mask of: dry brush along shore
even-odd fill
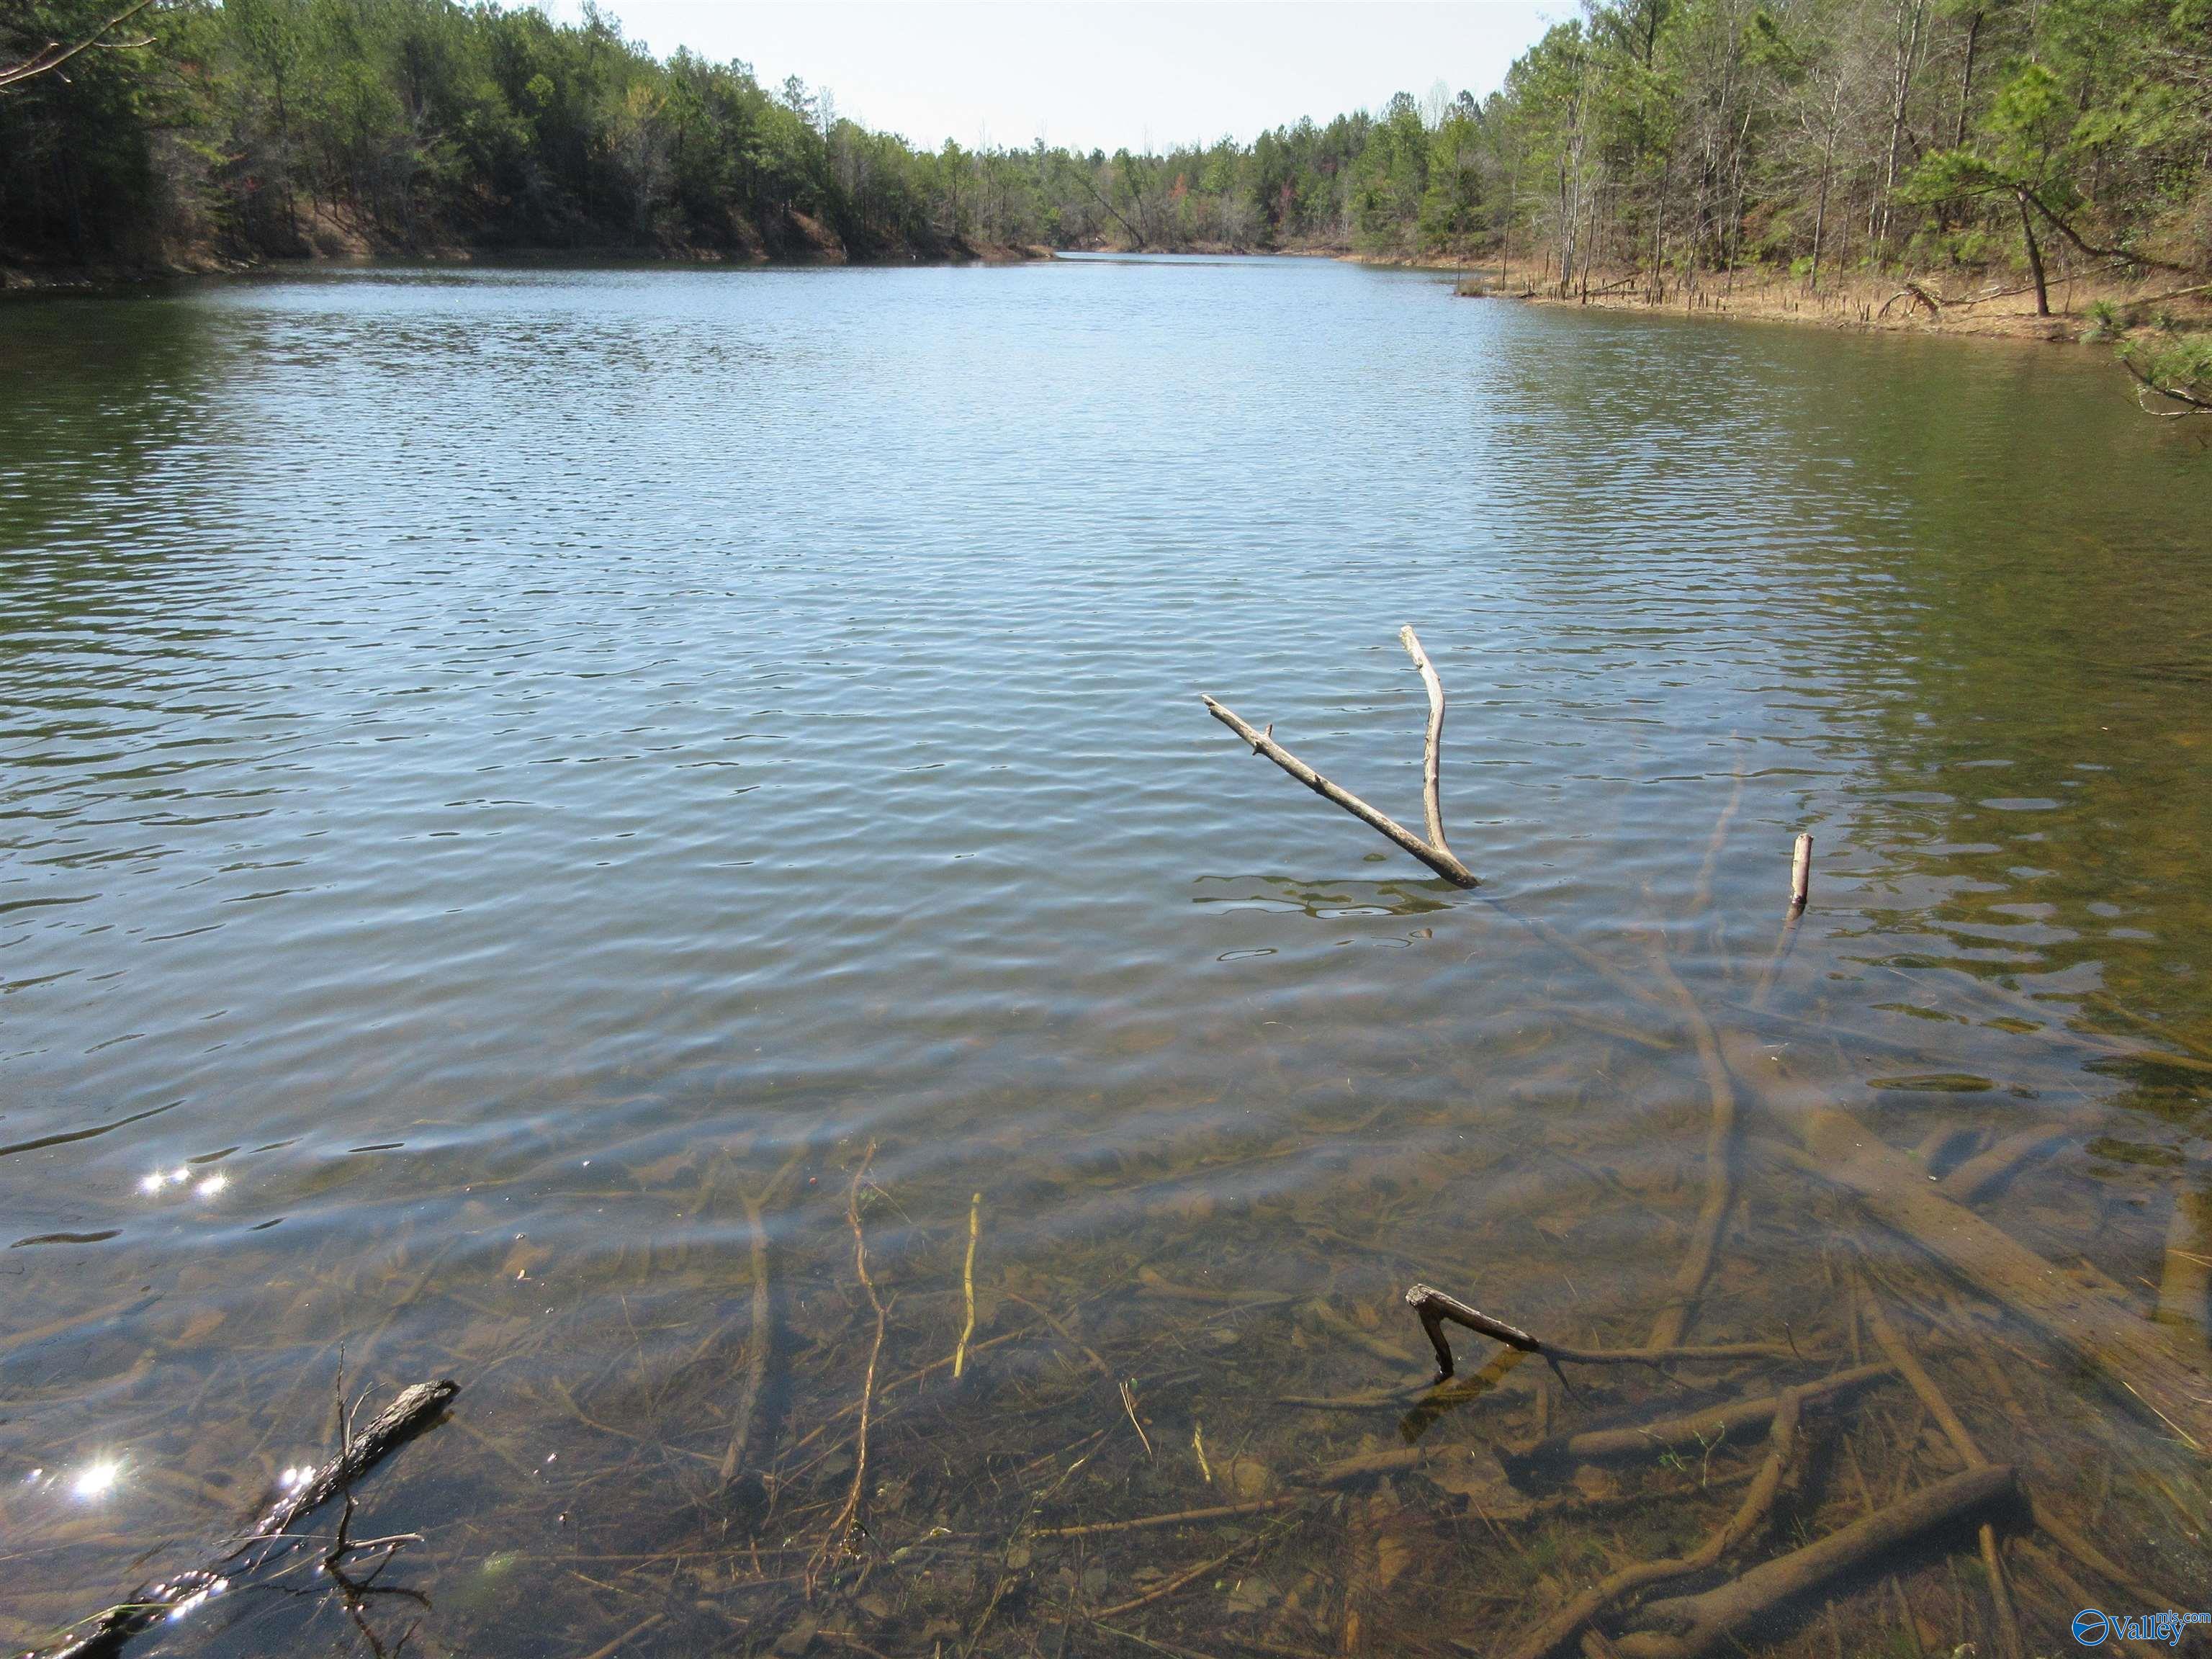
[[[1604,952],[1485,896],[1478,902],[1563,966],[1611,987],[1636,1022],[1577,1014],[1595,1045],[1552,1060],[1592,1103],[1647,1086],[1638,1066],[1679,1057],[1701,1097],[1675,1129],[1700,1152],[1685,1182],[1640,1180],[1618,1154],[1651,1122],[1591,1116],[1521,1150],[1401,1157],[1467,1109],[1354,1114],[1337,1093],[1325,1149],[1372,1197],[1356,1209],[1289,1195],[1249,1202],[1233,1228],[1209,1224],[1202,1196],[1226,1174],[1312,1153],[1313,1121],[1200,1153],[1068,1165],[1062,1198],[1088,1193],[1103,1217],[1081,1239],[1038,1258],[994,1238],[1020,1212],[955,1170],[957,1186],[878,1188],[875,1145],[802,1146],[769,1174],[745,1141],[700,1151],[649,1188],[728,1224],[739,1249],[643,1248],[571,1295],[635,1297],[644,1335],[682,1339],[685,1356],[658,1374],[623,1359],[592,1376],[560,1364],[562,1321],[491,1321],[435,1359],[458,1374],[530,1376],[509,1390],[574,1433],[555,1474],[532,1458],[525,1495],[454,1526],[497,1545],[539,1539],[529,1602],[456,1607],[423,1623],[421,1651],[479,1651],[521,1628],[573,1633],[575,1659],[634,1653],[1491,1655],[1681,1659],[1698,1654],[2029,1656],[2070,1650],[2076,1607],[2187,1608],[2201,1595],[2212,1392],[2203,1341],[2207,1253],[2196,1209],[2181,1203],[2155,1304],[2055,1252],[2063,1225],[2021,1239],[1983,1212],[2008,1183],[2032,1180],[2058,1135],[1967,1117],[1904,1151],[1833,1098],[1818,1006],[1791,1012],[1784,988],[1810,882],[1809,846],[1799,843],[1775,941],[1714,997],[1688,987],[1656,927],[1630,950]],[[1430,705],[1422,835],[1366,806],[1209,699],[1253,749],[1459,885],[1474,879],[1446,842],[1437,760],[1445,695],[1409,629]],[[2212,1058],[2066,1027],[1980,982],[1960,990],[2020,1029],[2053,1093],[2087,1060],[2212,1076]],[[1607,1225],[1674,1243],[1620,1285],[1577,1285],[1567,1241]],[[1716,823],[1691,902],[1701,911],[1741,787]],[[451,1424],[492,1462],[523,1458],[463,1412]],[[1500,1086],[1492,1054],[1431,1092]],[[658,1496],[592,1520],[595,1499],[641,1490]],[[1942,1054],[1895,1048],[1899,1064],[1939,1076]]]

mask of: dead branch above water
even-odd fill
[[[1418,1316],[1437,1358],[1440,1382],[1455,1376],[1455,1361],[1442,1326],[1448,1321],[1522,1352],[1544,1358],[1565,1383],[1561,1364],[1659,1365],[1690,1361],[1757,1358],[1785,1358],[1792,1356],[1784,1345],[1756,1343],[1686,1346],[1665,1345],[1638,1349],[1593,1350],[1547,1342],[1423,1282],[1409,1287],[1403,1298]]]
[[[1201,699],[1211,714],[1252,746],[1254,753],[1265,756],[1297,781],[1366,823],[1444,878],[1467,889],[1479,885],[1478,878],[1449,850],[1445,836],[1440,799],[1440,744],[1446,705],[1441,682],[1410,624],[1401,629],[1400,638],[1420,675],[1427,693],[1429,710],[1424,757],[1424,808],[1428,835],[1426,840],[1332,781],[1273,741],[1272,722],[1265,731],[1256,729],[1207,695]]]
[[[460,1389],[457,1382],[441,1380],[408,1387],[364,1429],[349,1437],[338,1454],[318,1468],[294,1490],[276,1502],[211,1565],[139,1587],[127,1600],[104,1611],[76,1635],[24,1659],[102,1659],[119,1652],[133,1637],[226,1589],[241,1557],[256,1545],[279,1540],[301,1519],[353,1486],[392,1451],[430,1425]]]

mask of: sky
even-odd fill
[[[1231,136],[1241,142],[1308,114],[1318,121],[1361,107],[1377,110],[1400,89],[1424,100],[1440,82],[1448,97],[1465,88],[1480,97],[1498,88],[1510,63],[1554,20],[1574,15],[1573,0],[600,0],[629,35],[664,57],[684,46],[711,59],[744,58],[769,88],[793,74],[832,94],[838,113],[933,149],[945,141],[1025,148],[1037,138],[1073,149],[1158,148]],[[551,0],[546,9],[567,21],[580,14],[580,0]]]

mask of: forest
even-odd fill
[[[1653,289],[1750,269],[1796,276],[1811,290],[1844,272],[1957,270],[2014,280],[2047,310],[2049,286],[2076,273],[2172,274],[2176,291],[2212,264],[2212,0],[1587,0],[1583,17],[1553,27],[1489,95],[1401,93],[1382,107],[1163,152],[923,149],[839,115],[834,96],[795,79],[763,87],[746,64],[652,55],[600,9],[564,26],[529,8],[424,0],[154,0],[115,20],[114,0],[18,0],[0,23],[0,65],[89,41],[63,69],[0,89],[0,264],[149,265],[365,252],[619,251],[678,257],[934,258],[1026,247],[1344,252],[1384,258],[1512,261],[1559,293],[1636,280]]]

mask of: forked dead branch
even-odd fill
[[[1440,747],[1447,702],[1441,682],[1412,627],[1407,624],[1398,635],[1422,678],[1427,695],[1429,712],[1425,744],[1424,798],[1426,837],[1420,836],[1314,769],[1273,740],[1273,722],[1264,730],[1256,729],[1209,696],[1201,697],[1209,712],[1252,746],[1253,753],[1265,756],[1297,781],[1365,823],[1444,878],[1467,889],[1479,885],[1478,878],[1449,849],[1445,834],[1440,795]]]

